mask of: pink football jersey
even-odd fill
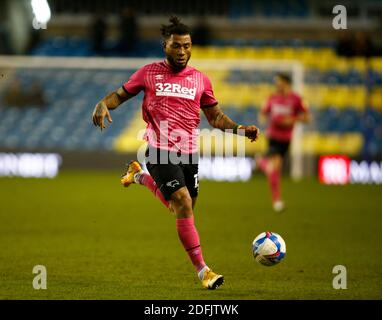
[[[287,142],[291,140],[293,131],[293,125],[287,127],[282,125],[281,122],[285,116],[296,116],[301,113],[306,112],[306,110],[303,105],[301,97],[297,94],[293,92],[286,95],[277,94],[277,93],[271,95],[268,99],[263,112],[269,115],[270,122],[267,130],[267,134],[269,138],[281,141]]]
[[[126,92],[134,95],[144,90],[144,97],[142,107],[143,120],[147,123],[145,138],[151,146],[158,148],[187,154],[197,152],[197,147],[198,129],[200,121],[200,108],[213,106],[218,103],[214,96],[211,83],[207,76],[189,65],[181,71],[175,71],[164,61],[146,65],[135,72],[123,86]]]

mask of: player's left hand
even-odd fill
[[[101,131],[106,128],[104,120],[106,117],[110,124],[111,122],[112,124],[112,119],[109,111],[105,104],[101,103],[98,103],[95,108],[92,115],[92,120],[94,125],[100,127]]]
[[[245,130],[245,136],[247,137],[253,142],[257,140],[260,134],[260,129],[255,126],[256,125],[245,126],[241,125],[238,129]]]

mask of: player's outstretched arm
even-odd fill
[[[283,122],[284,124],[284,125],[288,126],[292,125],[297,122],[301,122],[306,124],[311,122],[312,118],[311,119],[311,114],[308,107],[305,103],[302,104],[303,108],[303,111],[298,114],[297,116],[293,116],[285,117]]]
[[[297,118],[297,122],[298,121],[305,123],[310,123],[312,120],[312,116],[310,110],[310,109],[306,103],[304,102],[302,103],[304,111],[305,112],[300,113]]]
[[[267,108],[268,110],[267,104],[264,104],[261,109],[259,113],[259,120],[258,118],[260,125],[266,125],[266,124],[268,120],[269,114]]]
[[[93,123],[96,127],[99,126],[101,130],[106,128],[104,121],[105,117],[111,124],[112,120],[109,110],[115,109],[124,102],[133,97],[133,95],[129,94],[121,87],[114,91],[109,94],[96,104],[92,115],[92,119]]]
[[[242,129],[246,137],[247,137],[252,141],[250,142],[256,141],[259,135],[260,131],[255,125],[246,126],[237,124],[225,114],[223,112],[219,106],[215,105],[216,106],[202,108],[203,111],[210,125],[215,128],[222,129],[220,130],[232,129],[234,133],[239,134]]]

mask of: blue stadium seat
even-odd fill
[[[38,148],[75,150],[80,149],[95,150],[112,148],[112,141],[118,136],[133,117],[143,96],[139,95],[138,100],[129,101],[127,106],[116,110],[114,123],[101,135],[94,127],[91,121],[91,112],[93,107],[106,92],[120,86],[134,70],[128,72],[95,70],[43,70],[36,72],[28,70],[21,70],[15,75],[24,85],[39,80],[49,104],[45,107],[38,107],[32,106],[22,107],[6,106],[0,107],[2,116],[0,120],[0,147],[30,149]],[[54,44],[57,48],[61,44],[61,40]],[[72,46],[77,44],[73,41]]]

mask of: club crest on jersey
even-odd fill
[[[195,81],[191,76],[187,76],[186,79],[188,81],[191,83],[194,83]]]
[[[156,90],[156,96],[165,96],[178,97],[193,100],[195,99],[196,92],[196,88],[193,88],[183,87],[179,84],[173,83],[157,83],[155,84]]]

